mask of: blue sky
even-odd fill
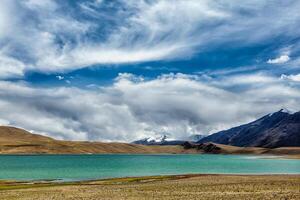
[[[284,108],[299,112],[300,94],[300,2],[295,0],[280,1],[255,0],[239,2],[226,0],[193,0],[181,1],[153,0],[118,0],[114,1],[98,0],[59,1],[51,0],[2,0],[0,4],[0,110],[0,124],[16,126],[35,132],[62,139],[83,140],[128,141],[167,133],[172,138],[186,138],[193,134],[207,134],[249,121],[268,113]]]

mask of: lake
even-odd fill
[[[187,174],[194,174],[198,173],[207,174],[300,174],[300,160],[292,159],[272,159],[268,157],[237,155],[219,155],[197,154],[151,155],[125,155],[116,154],[112,155],[28,155],[24,156],[16,155],[0,155],[0,179],[11,180],[37,180],[52,179],[66,181],[85,180],[134,176],[164,175]]]

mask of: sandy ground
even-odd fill
[[[161,176],[133,178],[124,178],[76,183],[60,184],[54,183],[48,184],[36,183],[36,184],[5,182],[0,182],[0,199],[7,200],[72,200],[140,200],[161,199],[165,200],[190,199],[203,199],[207,200],[214,199],[228,200],[237,199],[270,199],[274,200],[279,199],[300,199],[300,175],[216,175],[184,175],[180,176]]]

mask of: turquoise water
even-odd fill
[[[300,174],[300,160],[284,159],[271,159],[262,157],[227,155],[135,155],[121,155],[38,155],[30,156],[4,155],[0,156],[0,179],[19,180],[30,180],[57,179],[65,181],[83,180],[109,178],[116,177],[138,176],[159,175],[187,174],[198,173],[203,173],[208,174],[212,173],[221,174]]]

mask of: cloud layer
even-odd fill
[[[300,13],[300,1],[290,1],[284,2],[277,0],[272,1],[260,0],[238,2],[209,0],[170,1],[166,0],[156,1],[137,0],[103,1],[80,1],[71,3],[67,1],[43,0],[1,0],[0,5],[0,78],[22,76],[26,71],[55,72],[71,71],[80,68],[98,64],[111,64],[185,58],[217,46],[230,45],[247,45],[263,43],[280,37],[299,38]],[[286,56],[269,62],[283,63],[288,60]]]
[[[169,133],[174,138],[186,138],[192,134],[208,134],[219,130],[250,121],[265,114],[284,108],[295,110],[299,109],[300,97],[300,85],[294,84],[287,79],[272,77],[262,74],[254,74],[242,77],[233,76],[207,80],[204,76],[193,76],[182,74],[173,74],[163,75],[152,80],[146,80],[142,77],[135,76],[131,74],[120,74],[113,85],[109,86],[91,89],[83,89],[62,87],[56,88],[34,88],[23,83],[0,82],[0,123],[5,124],[19,126],[35,132],[44,134],[61,139],[85,140],[120,141],[131,141],[135,139],[162,133]]]
[[[61,139],[84,140],[127,141],[161,133],[169,133],[175,138],[185,138],[192,134],[208,134],[219,130],[250,121],[267,113],[286,108],[297,111],[300,103],[299,67],[300,61],[300,2],[296,0],[283,1],[273,0],[230,1],[226,0],[152,0],[115,0],[66,1],[50,0],[0,0],[0,123],[16,126]],[[178,65],[169,67],[181,69],[191,67],[197,75],[181,74],[162,74],[156,77],[159,68],[167,68],[163,62],[150,63],[146,70],[144,77],[126,73],[120,74],[106,86],[98,86],[97,74],[92,76],[97,80],[87,87],[80,75],[75,77],[80,88],[75,88],[69,72],[82,68],[98,65],[109,67],[115,64],[142,63],[149,61],[169,61],[178,59],[182,61]],[[246,51],[246,55],[254,53],[255,64],[248,66],[239,66],[239,60],[232,62],[236,68],[222,68],[227,66],[212,66],[209,72],[201,70],[204,64],[192,59],[192,66],[185,65],[185,59],[206,56],[213,61],[223,57],[245,59],[242,53]],[[44,75],[49,74],[54,80],[70,86],[62,87],[54,86],[53,82],[42,84]],[[37,72],[40,76],[35,79],[36,86],[30,85],[30,75],[23,77],[28,72]],[[227,49],[233,49],[232,55],[227,55]],[[151,69],[157,73],[147,76]]]

